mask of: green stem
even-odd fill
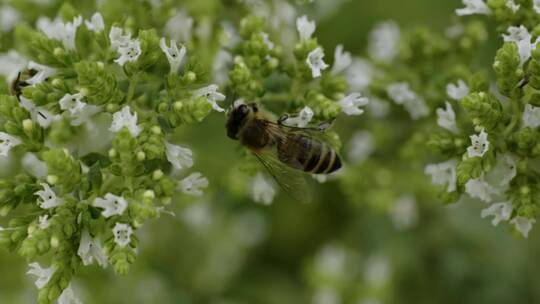
[[[132,77],[130,80],[128,90],[127,99],[127,103],[129,104],[133,98],[135,92],[136,82],[135,77]]]

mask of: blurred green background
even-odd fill
[[[514,237],[503,224],[494,228],[488,219],[480,219],[481,204],[465,202],[444,207],[429,190],[417,192],[430,184],[421,167],[415,172],[390,162],[392,148],[386,145],[387,156],[379,157],[378,164],[364,166],[345,182],[334,180],[313,188],[315,201],[310,204],[299,204],[279,195],[271,206],[257,205],[244,195],[244,188],[231,189],[236,159],[240,160],[237,144],[225,137],[223,116],[215,113],[201,124],[183,130],[180,135],[182,142],[189,143],[195,152],[195,169],[203,172],[210,180],[209,194],[196,202],[180,202],[172,207],[177,216],[165,216],[145,227],[139,234],[141,240],[140,255],[128,276],[116,277],[110,269],[104,271],[96,266],[85,269],[74,281],[74,289],[84,303],[141,303],[282,304],[313,303],[319,304],[436,303],[540,303],[540,280],[533,274],[540,270],[540,240],[537,231],[533,230],[528,240]],[[364,55],[369,32],[378,21],[392,19],[405,28],[422,25],[442,31],[456,18],[453,10],[462,4],[456,0],[346,0],[333,14],[326,9],[311,12],[319,20],[317,36],[329,51],[340,43],[355,54]],[[13,254],[0,251],[0,303],[33,303],[37,292],[30,277],[25,275],[27,262]],[[404,200],[413,199],[415,208],[415,220],[405,228],[397,224],[388,205],[396,203],[393,197],[375,202],[363,199],[365,191],[377,190],[380,197],[397,185],[387,179],[386,173],[397,179]],[[336,128],[345,140],[356,131],[363,129],[359,119],[340,121]],[[387,137],[399,142],[400,130],[389,129]]]

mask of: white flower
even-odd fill
[[[64,290],[60,296],[57,301],[57,304],[82,304],[82,302],[76,297],[72,288],[71,285],[67,285],[69,286]]]
[[[456,173],[457,165],[457,161],[453,159],[446,162],[435,164],[431,164],[427,165],[425,169],[425,173],[432,176],[432,183],[436,185],[447,185],[447,192],[454,192],[457,188],[456,184],[457,182],[457,177]]]
[[[437,124],[441,127],[450,131],[457,134],[459,132],[456,123],[455,117],[455,113],[450,103],[449,102],[445,102],[446,106],[446,109],[439,108],[436,111],[438,119],[437,120]]]
[[[525,26],[521,25],[519,27],[513,26],[509,27],[507,31],[509,35],[503,35],[503,40],[506,42],[514,42],[518,48],[519,53],[520,57],[520,65],[522,65],[530,59],[532,55],[532,51],[537,48],[536,46],[540,40],[540,36],[535,42],[531,42],[532,36],[529,31]]]
[[[43,31],[48,38],[61,41],[66,49],[71,50],[75,50],[76,47],[75,44],[76,35],[78,27],[81,25],[83,20],[81,16],[74,17],[73,22],[63,23],[61,20],[57,19],[53,21],[45,17],[40,17],[37,22],[37,27],[42,31]]]
[[[30,78],[25,81],[30,85],[34,85],[42,82],[46,80],[50,77],[56,74],[56,69],[52,68],[30,61],[28,64],[28,69],[36,71],[36,73]]]
[[[452,25],[446,29],[445,34],[448,38],[453,39],[455,39],[459,37],[464,33],[465,29],[463,25],[459,23],[457,23]]]
[[[517,216],[510,221],[511,224],[514,224],[515,228],[526,238],[528,238],[529,233],[532,228],[533,224],[535,224],[536,220],[532,218],[529,219],[525,217],[521,216]]]
[[[42,107],[36,107],[32,100],[28,99],[23,96],[20,96],[20,105],[27,110],[30,114],[32,120],[37,122],[42,128],[47,129],[55,121],[60,120],[60,115],[53,114],[47,110]]]
[[[42,268],[38,263],[34,262],[34,263],[29,264],[29,269],[27,272],[27,274],[36,276],[38,278],[35,282],[35,284],[38,289],[42,289],[49,281],[57,269],[53,266],[52,266],[48,268]]]
[[[233,58],[231,54],[225,50],[219,50],[214,58],[213,65],[213,74],[214,80],[217,84],[222,85],[228,81],[228,77],[229,65],[233,62]]]
[[[222,38],[222,42],[221,42],[223,46],[228,48],[232,48],[237,45],[240,41],[241,40],[237,30],[236,29],[230,22],[225,21],[221,23],[223,31],[224,37]]]
[[[161,38],[160,43],[160,47],[165,54],[168,60],[170,67],[170,74],[176,74],[181,66],[183,59],[186,53],[186,48],[182,45],[180,45],[180,50],[175,40],[170,40],[170,47],[167,46],[165,38]]]
[[[375,149],[375,141],[371,133],[364,131],[359,131],[354,134],[350,141],[349,140],[347,154],[350,161],[357,164],[361,163],[367,159]]]
[[[120,57],[114,60],[116,63],[122,66],[126,63],[129,62],[133,62],[137,61],[142,52],[140,44],[140,41],[137,39],[133,39],[135,40],[130,40],[127,44],[123,46],[119,46],[117,50],[120,55]]]
[[[8,5],[4,5],[0,7],[0,32],[6,33],[12,30],[19,21],[21,19],[21,15],[19,11]]]
[[[391,217],[394,224],[397,229],[402,230],[409,228],[415,225],[418,219],[418,212],[417,203],[415,197],[410,195],[406,195],[398,198],[393,207],[391,211]]]
[[[430,111],[425,101],[422,97],[418,96],[417,98],[413,99],[410,100],[404,103],[404,106],[413,120],[416,120],[429,115]]]
[[[66,94],[59,102],[60,108],[65,111],[67,110],[72,115],[76,115],[82,112],[85,107],[86,107],[86,103],[85,103],[81,101],[84,97],[82,94],[78,93],[76,94]]]
[[[291,117],[286,119],[285,122],[286,125],[299,127],[302,128],[306,127],[310,122],[313,118],[314,114],[313,110],[308,106],[305,106],[300,112],[297,117]]]
[[[182,180],[178,183],[178,188],[184,193],[193,196],[202,196],[203,194],[201,188],[205,188],[208,187],[209,183],[207,178],[202,177],[202,174],[198,172],[194,172],[187,177]]]
[[[520,6],[520,5],[515,3],[514,0],[507,0],[506,4],[506,8],[507,7],[514,13],[515,13],[519,10]]]
[[[475,179],[471,179],[466,183],[465,187],[465,191],[473,198],[477,198],[484,202],[492,202],[492,195],[498,195],[499,193],[498,191],[484,180],[482,175],[482,177]]]
[[[6,53],[0,54],[0,75],[3,75],[5,77],[8,84],[12,84],[17,77],[20,71],[24,69],[27,65],[27,60],[24,56],[13,50],[11,50]]]
[[[371,117],[378,118],[383,118],[387,116],[390,110],[390,103],[385,100],[380,99],[376,97],[371,96],[369,97],[370,101],[367,106],[367,111],[370,115]]]
[[[272,203],[276,193],[276,191],[272,183],[265,178],[262,173],[258,172],[252,182],[251,187],[251,191],[252,199],[256,202],[261,203],[265,205],[269,205]]]
[[[207,86],[199,89],[193,92],[192,92],[194,96],[199,97],[203,96],[207,98],[208,102],[211,104],[213,109],[219,112],[224,112],[225,110],[218,105],[216,101],[221,101],[225,100],[225,95],[221,94],[223,93],[218,92],[218,87],[215,83],[211,85]]]
[[[338,304],[342,303],[341,295],[333,288],[327,287],[325,286],[315,290],[311,304]]]
[[[48,169],[46,163],[38,159],[34,153],[28,152],[26,152],[21,161],[22,166],[25,171],[33,175],[34,177],[39,178],[43,178],[47,176]]]
[[[467,152],[469,157],[483,157],[484,155],[489,149],[490,142],[488,140],[488,134],[483,130],[482,130],[479,135],[472,135],[470,136],[471,142],[471,146],[467,147]]]
[[[38,201],[38,205],[43,209],[47,209],[54,208],[63,204],[64,202],[62,198],[58,198],[55,193],[50,187],[47,183],[40,183],[43,189],[34,193],[36,195],[40,197],[40,201]]]
[[[362,97],[360,93],[352,93],[341,99],[338,103],[340,104],[342,112],[343,112],[348,115],[360,115],[364,113],[364,110],[359,108],[359,107],[367,105],[369,101],[367,97]]]
[[[399,27],[394,21],[385,21],[377,24],[370,34],[369,39],[368,52],[371,58],[384,62],[391,62],[397,55],[399,51],[399,46],[401,38],[401,35]]]
[[[273,50],[275,46],[275,44],[271,41],[268,33],[266,33],[262,32],[261,35],[263,39],[264,44],[266,45],[269,50]]]
[[[137,113],[131,114],[129,106],[124,106],[121,111],[119,111],[113,114],[113,120],[109,131],[115,132],[119,131],[125,127],[129,130],[130,134],[134,137],[136,137],[142,132],[142,128],[137,125]]]
[[[187,42],[191,41],[193,25],[195,21],[183,11],[179,11],[175,16],[168,20],[165,26],[164,31],[167,36],[174,38],[176,41]]]
[[[93,264],[94,260],[102,267],[105,268],[107,265],[107,258],[103,251],[100,241],[92,237],[87,229],[84,229],[81,234],[80,244],[77,253],[85,266]]]
[[[338,74],[344,71],[349,68],[352,62],[352,58],[350,53],[348,52],[344,52],[343,47],[341,44],[336,47],[334,55],[334,63],[332,67],[331,72],[334,74]]]
[[[417,98],[417,97],[416,93],[412,91],[409,84],[405,82],[400,82],[402,83],[394,83],[390,84],[387,88],[387,93],[390,98],[396,103],[399,104],[403,104],[406,102]]]
[[[121,223],[116,223],[113,229],[112,229],[114,237],[115,242],[118,246],[123,247],[127,246],[131,241],[131,236],[133,232],[133,230],[131,226],[127,224]]]
[[[92,16],[90,21],[86,20],[85,21],[86,27],[91,31],[98,33],[104,30],[105,26],[104,21],[102,15],[98,12],[97,12]]]
[[[350,86],[351,90],[361,92],[365,90],[371,83],[374,72],[374,68],[365,60],[359,59],[354,59],[347,69],[345,71],[345,77],[347,81]]]
[[[324,52],[322,48],[321,47],[317,47],[317,48],[310,52],[306,60],[307,65],[308,65],[312,72],[312,78],[316,78],[321,76],[321,71],[326,69],[329,67],[324,61]]]
[[[168,161],[173,164],[175,168],[180,169],[185,168],[189,168],[193,166],[192,152],[190,149],[168,143],[165,143],[166,149],[166,156]]]
[[[513,209],[513,205],[509,202],[503,202],[499,203],[496,203],[486,208],[481,211],[481,217],[484,218],[488,216],[493,216],[492,225],[496,226],[502,221],[506,221],[510,219]]]
[[[309,19],[305,15],[296,19],[296,25],[301,41],[305,41],[311,39],[312,36],[315,31],[316,27],[315,21],[309,21]]]
[[[534,9],[536,13],[540,14],[540,0],[533,0],[533,9]]]
[[[529,104],[528,103],[525,107],[522,117],[524,127],[537,128],[540,124],[540,107],[536,107]]]
[[[72,119],[70,123],[73,126],[78,126],[84,123],[86,123],[90,121],[90,120],[93,116],[101,111],[101,106],[90,105],[86,104],[84,108],[82,110],[75,114],[70,116]]]
[[[48,219],[49,216],[46,214],[38,217],[38,227],[43,230],[48,228],[50,225],[50,223]]]
[[[102,198],[95,198],[92,204],[92,206],[104,209],[101,214],[106,218],[108,218],[114,215],[122,215],[128,206],[128,202],[122,197],[109,193],[108,193]]]
[[[469,15],[476,14],[484,14],[489,15],[491,12],[490,8],[488,7],[484,1],[485,0],[463,0],[463,2],[465,6],[464,8],[456,9],[456,14],[459,16]]]
[[[123,33],[123,29],[115,26],[112,26],[110,30],[109,35],[109,39],[111,44],[111,48],[116,51],[119,47],[126,46],[131,40],[131,35],[132,34],[128,33],[124,35]]]
[[[451,83],[447,85],[446,89],[447,91],[447,95],[454,100],[458,100],[458,101],[462,99],[468,95],[470,91],[468,86],[462,79],[458,80],[456,84]]]
[[[7,156],[10,150],[21,143],[21,141],[17,138],[12,136],[7,133],[3,132],[0,131],[0,156]]]
[[[517,161],[515,157],[509,154],[503,156],[504,163],[503,166],[503,177],[500,184],[501,186],[506,185],[508,185],[511,181],[517,174]]]

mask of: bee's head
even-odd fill
[[[246,104],[241,100],[239,100],[234,102],[232,106],[228,112],[228,118],[226,126],[227,134],[231,139],[238,140],[238,134],[241,128],[245,123],[254,113],[258,112],[258,106],[254,103]]]

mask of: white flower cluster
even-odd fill
[[[430,111],[425,101],[422,97],[417,95],[410,87],[409,83],[403,82],[393,83],[389,85],[386,90],[389,97],[397,104],[403,105],[410,115],[412,119],[416,120],[425,117],[429,115]]]

